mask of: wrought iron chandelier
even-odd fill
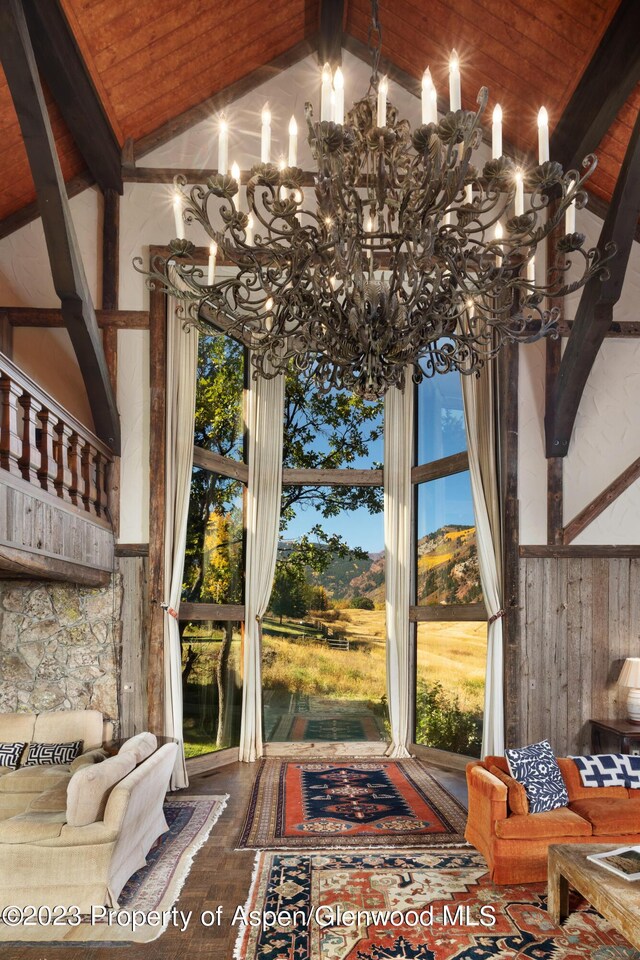
[[[595,170],[596,158],[588,155],[580,170],[566,172],[548,157],[548,127],[544,107],[539,114],[539,163],[522,169],[502,153],[501,108],[494,109],[492,132],[493,158],[476,170],[471,161],[483,138],[481,120],[489,98],[486,87],[479,91],[476,112],[461,109],[459,64],[454,53],[450,65],[450,110],[438,119],[435,91],[427,70],[422,85],[422,124],[414,131],[387,99],[387,79],[378,75],[381,34],[376,0],[372,2],[371,40],[373,70],[368,93],[344,115],[342,74],[323,68],[321,120],[314,120],[311,103],[305,105],[309,144],[316,163],[313,204],[305,207],[304,172],[296,164],[295,120],[290,128],[289,165],[269,163],[270,115],[263,110],[262,162],[251,169],[242,210],[239,170],[226,173],[226,130],[221,131],[218,170],[206,183],[187,190],[184,177],[175,177],[177,239],[171,240],[168,257],[156,256],[147,271],[139,258],[135,266],[156,286],[185,302],[182,319],[206,333],[228,332],[250,348],[255,376],[273,377],[289,365],[312,376],[321,390],[344,387],[368,398],[379,397],[392,385],[404,386],[407,369],[415,381],[454,369],[473,374],[507,342],[530,342],[554,332],[559,308],[547,304],[576,290],[597,274],[603,277],[613,250],[585,249],[585,236],[575,232],[575,210],[586,206],[585,182]],[[199,222],[212,240],[208,270],[194,259],[195,245],[184,237],[184,222]],[[557,258],[536,276],[535,251],[555,230]],[[227,276],[214,277],[219,254],[236,269]]]

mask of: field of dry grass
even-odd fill
[[[284,639],[265,637],[264,642],[275,651],[272,662],[264,668],[264,686],[289,684],[292,691],[310,693],[322,693],[336,698],[359,699],[363,696],[378,701],[385,691],[385,645],[386,631],[384,611],[346,609],[338,621],[325,621],[329,627],[345,635],[354,645],[350,651],[333,650],[324,643],[292,643]],[[457,696],[461,707],[467,710],[482,709],[486,653],[486,622],[431,622],[418,624],[417,663],[418,678],[430,683],[439,682],[447,693]]]

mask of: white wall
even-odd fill
[[[640,418],[637,413],[640,400],[640,340],[607,338],[602,345],[585,387],[568,453],[564,462],[564,524],[568,522],[640,455]],[[520,383],[519,486],[521,543],[540,544],[546,542],[546,462],[544,458],[544,396],[545,352],[544,343],[520,348]],[[576,545],[640,544],[640,481],[637,481],[605,511],[575,540]],[[640,244],[634,243],[620,300],[614,310],[614,321],[637,321],[640,301]],[[596,245],[602,221],[587,211],[577,211],[577,228],[586,234],[591,245]],[[572,319],[579,299],[579,292],[565,302],[565,317]]]

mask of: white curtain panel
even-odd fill
[[[409,613],[411,584],[411,526],[412,500],[411,471],[413,451],[414,390],[409,371],[404,392],[396,387],[389,388],[385,398],[384,431],[384,536],[386,563],[387,693],[391,732],[391,742],[386,754],[398,758],[409,756],[412,684],[411,679],[411,653]]]
[[[499,454],[496,433],[496,371],[494,361],[488,361],[479,375],[461,376],[467,438],[471,485],[476,525],[477,546],[481,581],[486,608],[489,615],[482,756],[504,754],[503,643],[502,540],[499,492]]]
[[[174,615],[179,609],[182,585],[193,456],[193,428],[195,409],[198,344],[198,332],[192,328],[185,330],[176,313],[176,301],[172,297],[168,300],[166,400],[166,453],[164,575],[165,601],[169,609],[164,616],[164,734],[180,742],[170,786],[171,791],[180,789],[188,785],[184,754],[181,645],[178,618]]]
[[[245,627],[243,670],[243,694],[239,760],[252,762],[261,757],[263,752],[261,668],[261,623],[270,599],[277,556],[281,502],[284,393],[284,377],[279,375],[270,380],[260,377],[251,380],[247,403],[248,451],[249,462],[246,517]]]

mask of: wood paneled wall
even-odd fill
[[[120,722],[120,736],[129,737],[148,729],[147,716],[148,639],[148,556],[119,556],[118,569],[121,574],[123,591],[120,674],[119,678]]]
[[[510,746],[548,739],[557,755],[590,753],[589,718],[624,718],[626,693],[616,682],[626,656],[640,656],[640,559],[576,559],[536,558],[520,560],[520,642],[516,651],[515,673],[519,683],[519,716],[510,718]]]

